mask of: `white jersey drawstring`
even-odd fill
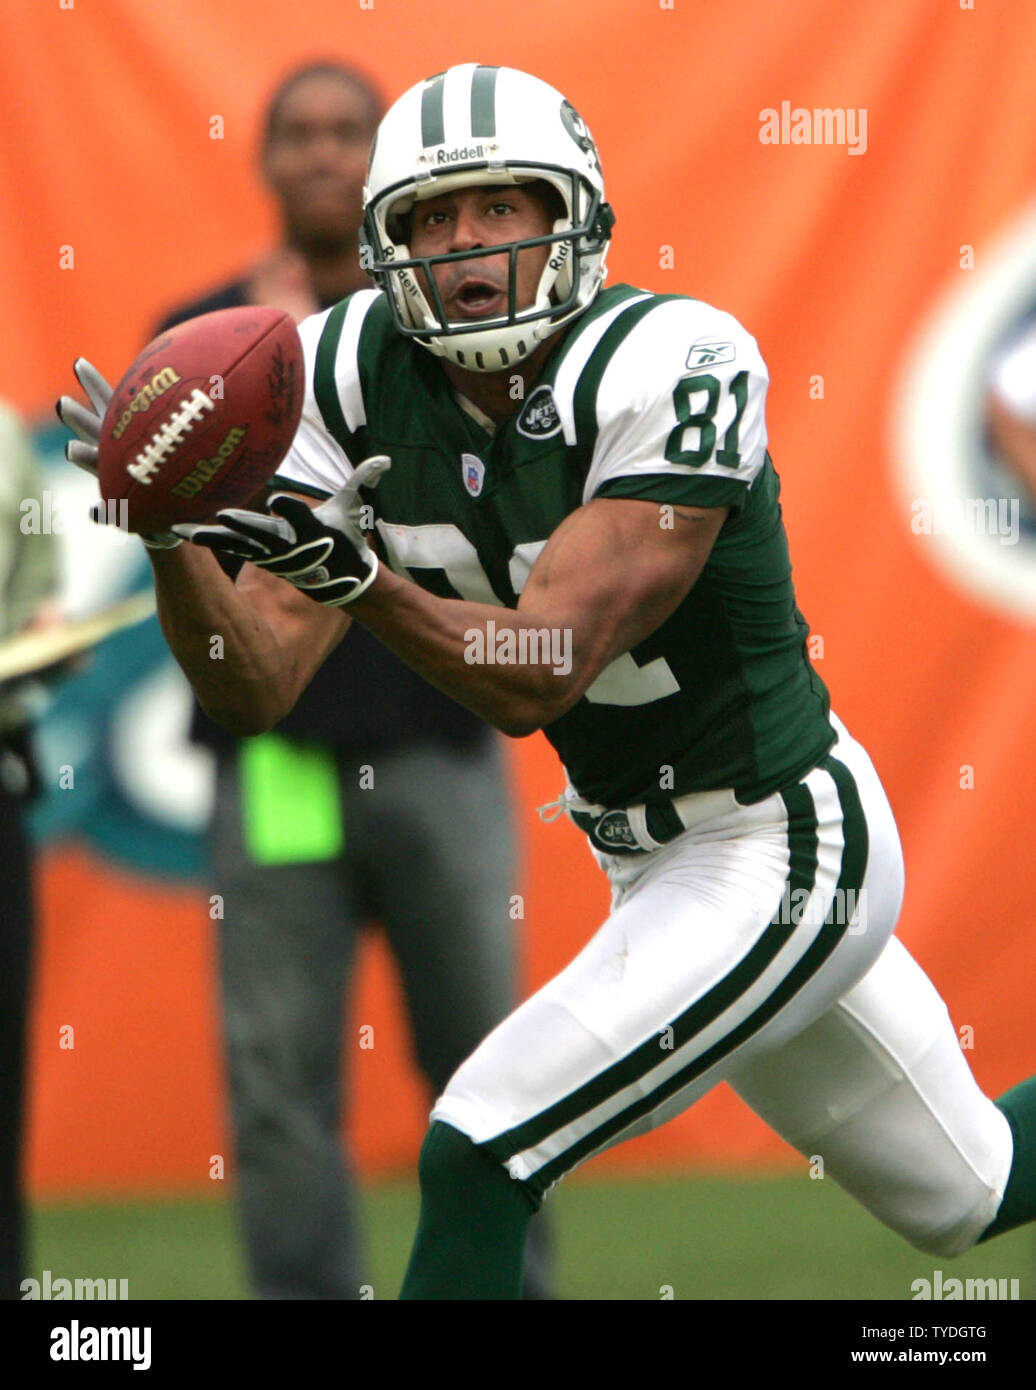
[[[563,814],[573,809],[594,815],[601,815],[608,809],[604,806],[588,802],[577,793],[570,783],[566,783],[564,790],[558,798],[537,808],[537,814],[542,822],[548,824],[553,823]]]

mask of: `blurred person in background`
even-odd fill
[[[33,865],[30,842],[24,822],[24,809],[38,788],[31,744],[31,725],[38,683],[23,678],[0,682],[0,992],[0,1298],[19,1299],[26,1255],[21,1170],[26,1044],[34,914]],[[57,549],[54,535],[22,525],[27,515],[23,503],[42,496],[43,475],[26,432],[12,411],[0,403],[0,643],[26,629],[56,620],[53,598],[57,582]]]
[[[516,939],[508,908],[516,885],[511,805],[497,736],[480,720],[431,687],[359,625],[329,659],[274,734],[239,741],[195,710],[191,736],[216,754],[216,802],[210,837],[214,885],[223,899],[220,952],[223,1013],[241,1216],[254,1293],[262,1298],[355,1299],[372,1280],[362,1252],[354,1179],[340,1136],[344,1013],[359,928],[367,920],[380,922],[398,968],[420,1070],[437,1096],[459,1064],[517,1002]],[[239,277],[163,318],[160,330],[202,313],[249,304],[275,305],[300,320],[371,284],[359,261],[362,192],[370,143],[384,108],[381,96],[365,76],[337,63],[318,62],[292,72],[274,93],[264,118],[260,169],[282,217],[282,242]],[[545,1228],[540,1217],[531,1228],[523,1291],[527,1298],[549,1298]],[[234,576],[241,564],[227,558],[223,567]]]

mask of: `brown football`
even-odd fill
[[[221,310],[186,321],[154,339],[135,360],[116,387],[103,420],[99,449],[99,482],[105,502],[126,500],[127,528],[137,533],[164,530],[174,523],[211,519],[220,508],[247,505],[270,479],[290,448],[301,416],[304,385],[303,352],[293,318],[281,310],[258,306]]]

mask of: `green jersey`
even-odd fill
[[[355,465],[378,453],[393,460],[377,488],[364,493],[390,567],[439,596],[515,608],[527,577],[549,536],[570,512],[596,497],[646,499],[659,505],[659,525],[671,525],[675,505],[731,508],[702,573],[680,606],[650,637],[609,664],[570,711],[544,728],[580,797],[608,808],[655,802],[697,791],[732,787],[740,801],[753,802],[795,781],[822,759],[834,742],[827,691],[811,666],[806,649],[807,625],[796,607],[776,474],[766,449],[765,400],[768,375],[755,342],[732,316],[684,296],[662,296],[619,284],[601,292],[567,334],[523,399],[515,376],[516,410],[498,427],[457,397],[436,357],[396,332],[382,292],[362,291],[300,325],[308,370],[303,422],[276,481],[287,488],[324,497],[342,488]]]

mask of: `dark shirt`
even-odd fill
[[[481,720],[428,684],[358,624],[353,624],[342,643],[334,650],[277,728],[277,732],[300,741],[317,742],[363,753],[392,751],[408,744],[435,742],[463,751],[488,738],[488,728]],[[166,315],[156,329],[156,334],[187,319],[216,310],[247,305],[247,281],[240,278]],[[234,736],[207,718],[196,701],[191,726],[191,740],[214,749],[229,749],[237,742]],[[240,566],[230,559],[219,559],[232,578]]]

